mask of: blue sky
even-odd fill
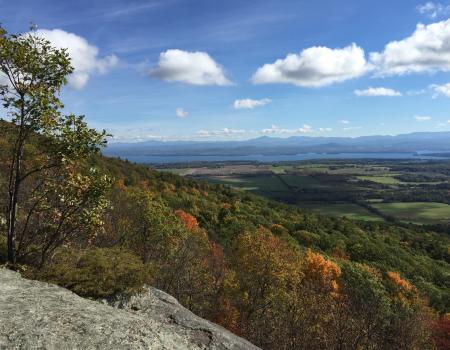
[[[112,132],[117,141],[192,139],[246,139],[264,135],[284,137],[296,135],[325,136],[350,136],[405,133],[416,131],[450,131],[450,2],[404,1],[336,1],[266,0],[244,1],[193,0],[85,1],[0,0],[0,21],[9,32],[26,32],[31,21],[40,27],[38,34],[46,37],[57,46],[67,46],[74,57],[75,73],[62,95],[68,111],[85,115],[91,125]]]

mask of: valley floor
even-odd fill
[[[374,160],[331,160],[329,161],[315,161],[267,164],[255,163],[205,163],[192,166],[178,166],[158,167],[161,170],[229,186],[234,188],[253,192],[285,203],[292,204],[311,212],[324,215],[343,217],[368,221],[395,221],[418,224],[447,224],[450,220],[450,161]]]

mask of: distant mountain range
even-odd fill
[[[103,153],[108,156],[116,156],[124,158],[132,156],[236,156],[259,155],[289,155],[305,153],[395,153],[450,152],[450,132],[418,132],[416,133],[404,134],[393,136],[365,136],[353,138],[345,137],[321,137],[295,136],[287,138],[278,138],[265,136],[243,141],[150,141],[135,143],[110,143]]]

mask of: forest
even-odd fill
[[[89,127],[82,116],[63,114],[59,93],[71,71],[70,60],[65,51],[52,48],[48,42],[30,35],[23,37],[12,36],[0,30],[0,67],[11,83],[1,87],[0,94],[9,119],[0,122],[0,262],[30,278],[52,282],[69,289],[83,297],[114,302],[139,291],[148,284],[168,292],[196,314],[221,325],[264,349],[448,349],[450,342],[450,237],[424,226],[378,221],[357,221],[346,218],[317,215],[300,208],[227,186],[189,178],[101,155],[107,135]]]

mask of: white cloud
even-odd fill
[[[410,36],[402,40],[397,41],[393,41],[387,44],[382,52],[375,52],[370,54],[370,60],[377,70],[377,74],[382,76],[389,75],[401,75],[411,73],[415,73],[441,71],[450,71],[450,19],[428,25],[418,24],[414,33]]]
[[[427,89],[421,89],[419,90],[408,90],[406,93],[406,95],[411,96],[416,96],[426,94],[428,92]]]
[[[160,53],[158,65],[150,72],[151,76],[156,77],[169,82],[181,82],[194,85],[218,85],[222,86],[232,84],[226,77],[222,67],[218,64],[205,52],[189,52],[176,49],[172,49],[164,52]]]
[[[257,130],[241,129],[225,128],[217,130],[209,130],[205,129],[197,131],[196,136],[202,139],[214,138],[243,139],[250,137],[255,137],[261,135],[271,135],[275,136],[287,135],[285,136],[294,135],[318,132],[322,133],[325,132],[330,132],[333,130],[330,128],[321,128],[315,129],[309,125],[305,124],[299,128],[295,128],[289,129],[280,127],[276,125],[272,125],[268,128]]]
[[[346,125],[350,124],[350,121],[348,120],[340,120],[339,123]]]
[[[179,107],[177,108],[176,109],[176,116],[180,118],[185,118],[189,115],[189,111],[188,113],[184,108]]]
[[[358,130],[362,129],[362,126],[352,126],[350,127],[345,127],[341,130],[348,131]]]
[[[434,91],[433,98],[438,98],[436,97],[441,96],[450,97],[450,83],[445,83],[447,84],[439,85],[433,84],[428,87],[433,91]]]
[[[266,134],[292,134],[305,133],[309,133],[314,131],[312,127],[310,125],[304,124],[302,127],[294,129],[289,129],[281,128],[275,125],[273,125],[269,128],[261,130],[261,133]]]
[[[417,10],[420,14],[428,16],[430,18],[434,19],[438,17],[444,16],[450,13],[450,5],[444,5],[440,3],[428,2],[425,3],[417,6],[416,8]]]
[[[419,122],[422,122],[429,121],[433,118],[430,116],[425,116],[417,115],[413,117],[415,118],[414,119]]]
[[[374,87],[369,87],[368,89],[362,90],[355,90],[354,93],[357,96],[375,97],[378,96],[391,96],[389,97],[395,96],[399,96],[403,95],[400,92],[393,89],[382,87],[372,88]]]
[[[249,131],[242,129],[222,128],[224,129],[214,130],[199,130],[197,133],[198,136],[203,137],[210,137],[217,136],[228,137],[232,137],[237,135],[241,135],[249,133]]]
[[[234,109],[252,109],[256,107],[263,106],[264,106],[273,102],[269,99],[265,98],[265,99],[256,100],[252,99],[245,99],[235,100],[233,104]]]
[[[288,83],[305,87],[319,87],[324,86],[354,78],[363,75],[368,69],[367,63],[365,57],[364,50],[355,44],[342,48],[332,49],[325,47],[314,47],[308,48],[297,54],[288,54],[286,58],[277,60],[273,63],[264,65],[255,72],[252,78],[253,83],[257,84],[276,83]]]
[[[74,71],[68,79],[71,86],[77,89],[83,88],[87,83],[91,75],[95,73],[99,73],[103,74],[107,72],[119,62],[118,57],[112,54],[104,57],[99,57],[99,48],[91,44],[85,39],[75,34],[59,29],[50,30],[40,29],[34,33],[38,36],[46,39],[50,41],[52,45],[58,48],[67,48],[67,51],[71,59],[71,63],[74,68]]]

